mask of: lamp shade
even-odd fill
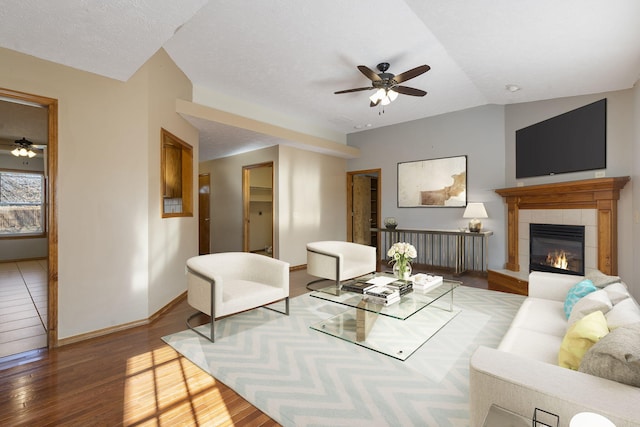
[[[463,214],[463,218],[488,218],[486,210],[483,203],[478,202],[476,203],[468,203],[466,208]]]

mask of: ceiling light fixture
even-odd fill
[[[389,89],[380,88],[369,98],[372,103],[377,105],[379,103],[384,106],[388,105],[396,99],[398,94],[395,90]]]
[[[31,148],[32,142],[28,141],[24,137],[20,140],[15,140],[16,148],[10,153],[17,157],[27,157],[32,158],[36,156],[36,154]]]

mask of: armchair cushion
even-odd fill
[[[361,276],[376,271],[376,248],[370,246],[344,241],[320,241],[307,243],[307,273],[311,275],[331,280],[341,281]]]
[[[187,260],[188,274],[188,303],[201,312],[211,316],[211,280],[214,287],[215,318],[254,308],[289,297],[289,263],[258,254],[239,252],[230,252],[197,256]]]

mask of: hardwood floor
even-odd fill
[[[33,261],[7,262],[0,263],[0,358],[30,350],[46,347],[47,343],[46,329],[47,321],[47,260],[35,260]]]
[[[225,426],[277,426],[278,424],[223,384],[217,381],[161,341],[162,336],[186,329],[185,318],[194,311],[183,300],[151,324],[73,344],[49,351],[39,350],[0,360],[0,426],[41,426],[54,425],[83,426],[106,425],[143,426],[172,425]],[[306,293],[305,285],[312,278],[303,270],[291,272],[291,297]],[[478,287],[486,287],[486,279],[465,276],[461,279],[467,284]]]

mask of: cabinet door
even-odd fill
[[[181,148],[174,145],[165,144],[163,147],[165,163],[165,171],[164,181],[165,185],[164,190],[164,197],[169,198],[180,198],[182,195],[182,163]]]

